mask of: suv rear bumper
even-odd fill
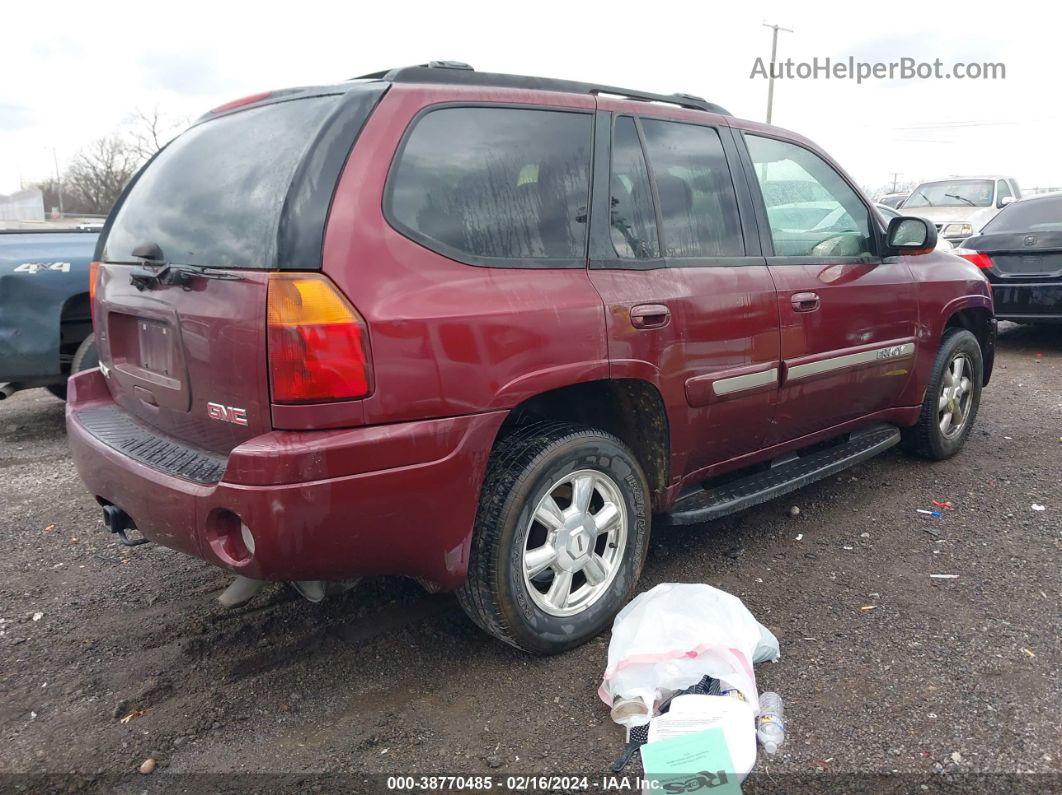
[[[99,501],[118,506],[129,514],[144,537],[251,578],[282,580],[335,579],[368,574],[395,574],[419,577],[447,590],[459,586],[466,574],[470,538],[489,449],[507,411],[381,426],[323,432],[271,432],[243,443],[229,454],[224,475],[217,483],[196,482],[165,471],[165,465],[148,464],[107,443],[87,427],[82,417],[105,408],[118,413],[99,369],[77,374],[69,383],[67,426],[73,458],[82,480]],[[253,534],[253,554],[239,541],[241,521]]]

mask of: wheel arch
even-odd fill
[[[65,300],[60,311],[59,348],[61,369],[64,374],[69,374],[74,356],[82,341],[93,333],[89,294],[88,291],[72,295]]]
[[[996,327],[995,319],[991,309],[978,302],[954,307],[946,317],[941,329],[940,338],[951,328],[960,328],[970,331],[977,339],[982,352],[983,368],[982,386],[988,384],[992,373],[994,362]]]
[[[542,419],[569,421],[597,428],[615,435],[632,450],[643,469],[655,504],[669,485],[671,464],[670,428],[663,398],[655,385],[641,379],[602,379],[573,384],[541,392],[524,400],[513,408],[497,434],[499,438],[519,426]]]

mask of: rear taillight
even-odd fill
[[[273,401],[280,403],[298,403],[360,398],[370,394],[372,386],[366,323],[326,276],[319,274],[276,273],[270,276],[267,301],[268,345]]]
[[[992,268],[993,264],[989,255],[968,249],[958,248],[953,252],[969,261],[981,269],[988,270]]]
[[[90,314],[94,328],[95,316],[95,303],[100,266],[99,261],[94,261],[90,263],[89,274],[89,282],[88,286],[90,306]]]

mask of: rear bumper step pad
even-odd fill
[[[879,425],[851,434],[847,442],[782,463],[769,469],[714,487],[700,490],[679,499],[670,513],[657,518],[657,523],[664,525],[687,525],[709,521],[744,509],[796,490],[806,485],[837,473],[868,459],[900,442],[900,429],[890,425]]]
[[[90,434],[104,444],[123,453],[138,462],[164,473],[200,484],[214,484],[221,480],[227,464],[227,458],[219,454],[193,447],[159,434],[145,427],[115,406],[101,406],[77,412],[76,421]]]

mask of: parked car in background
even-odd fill
[[[980,233],[967,239],[956,252],[982,269],[992,285],[997,315],[1001,319],[1025,323],[1062,323],[1062,193],[1027,198],[1010,204],[986,224]]]
[[[70,373],[96,366],[90,310],[89,283],[90,266],[98,235],[76,231],[0,231],[0,400],[23,388],[44,387],[61,399],[66,399],[66,379]]]
[[[1022,193],[1015,179],[1003,176],[955,178],[925,182],[917,186],[899,207],[904,213],[925,218],[935,224],[939,233],[953,245],[958,245],[966,238],[977,232],[1004,207],[1020,198]]]
[[[906,192],[899,192],[882,195],[877,201],[877,203],[893,209],[898,208],[910,194]]]
[[[254,580],[295,580],[304,594],[323,592],[321,582],[371,574],[405,575],[453,591],[474,622],[503,641],[535,653],[553,653],[580,644],[606,628],[636,588],[652,526],[698,524],[785,493],[902,443],[911,453],[938,461],[957,454],[970,432],[993,364],[995,329],[990,289],[979,268],[935,249],[936,229],[921,218],[895,218],[884,228],[850,177],[813,142],[780,128],[734,118],[717,105],[686,94],[662,95],[578,82],[476,72],[466,65],[444,63],[382,72],[340,84],[256,95],[209,113],[166,147],[126,188],[101,239],[94,305],[101,367],[71,378],[67,423],[74,462],[113,531],[130,530]]]
[[[876,208],[883,219],[884,223],[884,227],[887,227],[889,222],[894,218],[902,217],[903,214],[889,206],[878,202]],[[948,240],[943,237],[938,235],[936,245],[936,250],[951,251],[954,247]]]

